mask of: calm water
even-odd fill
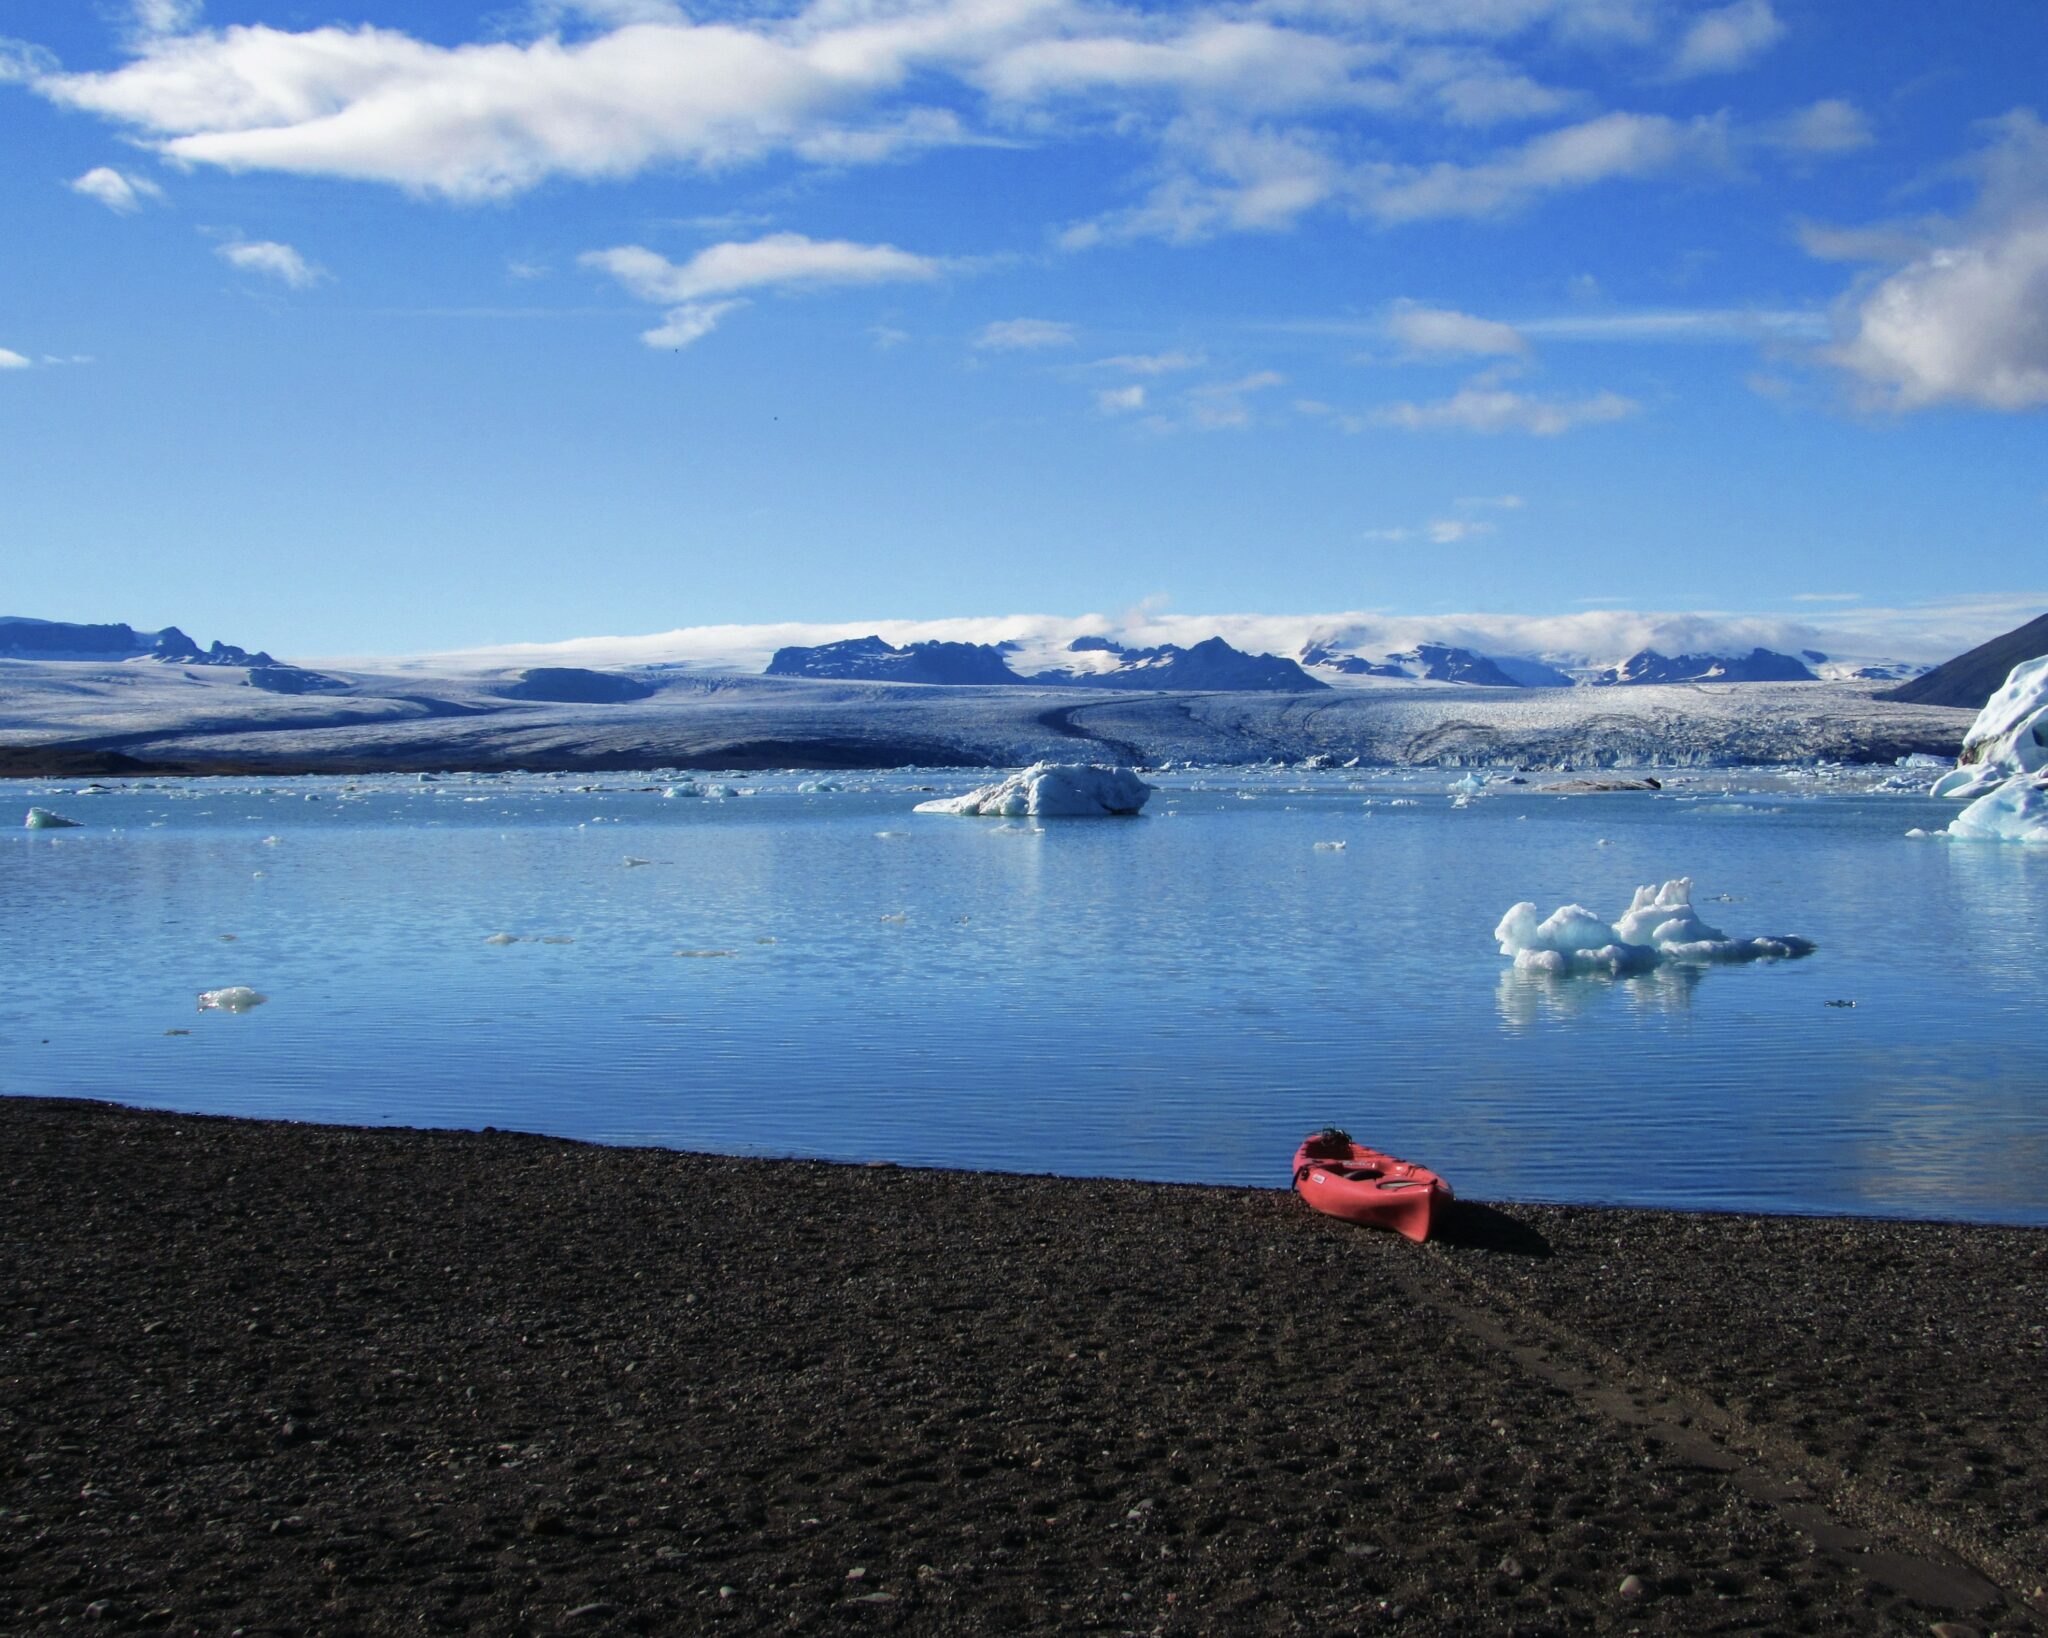
[[[1445,776],[1168,775],[1143,820],[1025,825],[911,814],[921,784],[964,789],[959,776],[883,776],[803,791],[814,775],[732,780],[751,795],[675,801],[622,779],[591,790],[558,778],[210,783],[11,792],[85,822],[76,831],[4,833],[0,886],[10,978],[0,989],[0,1092],[100,1097],[166,1108],[323,1121],[521,1128],[617,1143],[1147,1178],[1282,1183],[1298,1137],[1328,1121],[1438,1168],[1474,1197],[2048,1221],[2048,1051],[2040,1005],[2048,868],[2043,850],[1906,841],[1907,827],[1945,823],[1951,806],[1814,778],[1686,785],[1667,795],[1562,799],[1507,786],[1453,808]],[[1684,873],[1706,918],[1733,934],[1798,932],[1822,947],[1800,963],[1561,982],[1513,974],[1488,935],[1515,899],[1620,913],[1634,885]],[[249,984],[271,999],[241,1015],[196,1011],[198,991]]]

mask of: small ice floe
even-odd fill
[[[902,924],[907,922],[907,913],[903,912],[881,914],[879,920],[885,923]]]
[[[796,791],[800,794],[826,794],[839,792],[842,788],[838,783],[830,780],[816,780],[799,783]]]
[[[34,830],[80,828],[81,822],[61,816],[49,809],[32,805],[27,811],[23,828]]]
[[[511,945],[521,942],[520,936],[505,932],[501,932],[485,937],[484,942],[488,945],[502,947]]]
[[[273,847],[281,845],[281,838],[274,834],[265,836],[261,840],[261,845]]]
[[[624,857],[622,863],[625,868],[633,868],[649,866],[654,862],[649,859],[629,855]]]
[[[1798,958],[1814,952],[1814,942],[1797,936],[1774,935],[1735,940],[1700,920],[1690,903],[1691,878],[1677,878],[1656,887],[1637,887],[1629,910],[1615,923],[1609,924],[1579,904],[1565,905],[1541,920],[1535,903],[1521,902],[1510,908],[1494,931],[1502,954],[1514,957],[1516,969],[1560,975],[1594,973],[1617,975],[1647,971],[1665,963],[1716,963]]]
[[[703,793],[701,789],[694,781],[684,780],[664,788],[661,793],[664,799],[693,798],[701,797]]]
[[[901,839],[907,837],[908,833],[894,830],[884,830],[873,833],[877,839]]]
[[[721,800],[731,798],[736,794],[733,786],[723,783],[714,783],[703,789],[702,794],[708,798]]]
[[[1824,1003],[1828,1008],[1845,1009],[1853,1009],[1858,1005],[1854,999],[1830,999]]]
[[[1333,840],[1331,841],[1318,841],[1313,844],[1314,851],[1329,852],[1340,852],[1346,849],[1346,842],[1342,840]]]
[[[571,936],[558,936],[546,936],[541,938],[537,941],[546,945],[572,945],[576,940]]]
[[[737,956],[737,951],[728,949],[679,949],[672,952],[674,958],[699,959],[728,958]]]
[[[200,993],[198,997],[198,1010],[220,1010],[237,1013],[244,1012],[267,1001],[268,997],[247,986],[230,986]]]
[[[962,796],[916,804],[916,812],[991,817],[1106,817],[1138,814],[1154,790],[1132,768],[1095,764],[1065,764],[1042,762]]]
[[[1487,780],[1475,772],[1468,772],[1459,780],[1453,783],[1449,788],[1453,793],[1468,796],[1477,795],[1486,788]]]

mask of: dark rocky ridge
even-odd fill
[[[1939,705],[1981,710],[2015,666],[2048,653],[2048,613],[1933,668],[1921,676],[1878,697],[1906,703]]]

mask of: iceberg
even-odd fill
[[[1930,795],[1973,800],[1946,829],[1945,835],[1958,840],[2014,841],[2048,846],[2048,655],[2015,665],[2002,688],[1989,699],[1966,735],[1957,766],[1934,782]]]
[[[221,1010],[240,1013],[266,1002],[269,998],[247,986],[231,986],[201,993],[198,997],[199,1010]]]
[[[1957,766],[1934,782],[1930,795],[1958,798],[1976,798],[2008,779],[2048,773],[2048,655],[2015,665],[2003,686],[1987,702],[1965,736]]]
[[[32,806],[27,811],[24,823],[25,828],[33,830],[67,828],[80,828],[81,822],[65,818],[44,807]]]
[[[1494,931],[1502,954],[1513,957],[1517,970],[1563,975],[1599,973],[1614,976],[1645,972],[1667,963],[1696,964],[1796,958],[1812,953],[1816,946],[1811,940],[1787,934],[1735,939],[1703,922],[1691,905],[1692,879],[1679,877],[1656,887],[1638,886],[1628,910],[1611,925],[1581,905],[1568,904],[1539,919],[1538,906],[1526,900],[1511,907]]]
[[[1956,839],[2018,842],[2048,847],[2048,777],[2037,778],[2015,777],[2006,780],[1972,802],[1947,828],[1946,835]]]
[[[1102,817],[1138,814],[1155,788],[1142,780],[1133,768],[1096,764],[1063,764],[1043,761],[999,781],[954,798],[944,798],[917,804],[914,812],[987,817]]]

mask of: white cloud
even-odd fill
[[[292,246],[272,241],[238,241],[217,245],[216,254],[238,270],[277,279],[295,289],[308,288],[329,277],[323,269],[308,261]]]
[[[1077,339],[1076,327],[1070,323],[1031,318],[1017,318],[986,324],[972,339],[971,345],[977,349],[1005,351],[1060,348],[1074,345]]]
[[[1121,388],[1103,389],[1096,393],[1097,410],[1105,414],[1122,414],[1135,412],[1144,408],[1146,400],[1146,388],[1141,384],[1133,384]]]
[[[10,349],[0,347],[0,370],[15,370],[32,368],[31,359]]]
[[[1094,368],[1151,376],[1197,368],[1208,363],[1204,354],[1174,350],[1151,355],[1119,355],[1094,361]]]
[[[1427,354],[1525,356],[1529,350],[1525,339],[1511,326],[1453,310],[1431,308],[1404,301],[1396,306],[1386,322],[1389,333],[1413,353]]]
[[[938,261],[884,245],[867,245],[841,240],[816,241],[797,233],[783,232],[746,242],[727,242],[707,247],[680,265],[637,244],[586,253],[580,259],[583,265],[607,270],[636,295],[653,302],[678,302],[766,286],[789,285],[856,284],[935,278],[941,269]]]
[[[203,0],[130,0],[131,33],[144,41],[181,33],[198,26],[203,10]]]
[[[1486,433],[1520,432],[1538,436],[1556,436],[1577,427],[1623,419],[1640,411],[1639,403],[1609,391],[1577,399],[1544,399],[1496,387],[1471,386],[1444,400],[1429,403],[1399,402],[1381,407],[1370,416],[1374,424],[1411,431],[1458,430]]]
[[[1484,520],[1451,518],[1432,520],[1427,526],[1428,537],[1433,544],[1453,544],[1463,540],[1495,533],[1497,526],[1493,522]]]
[[[1736,70],[1749,64],[1783,37],[1785,27],[1768,0],[1737,0],[1731,4],[1703,14],[1692,23],[1680,40],[1668,72],[1676,79]]]
[[[1458,508],[1473,509],[1520,510],[1527,506],[1524,497],[1516,494],[1504,494],[1497,496],[1460,497],[1454,503]]]
[[[1950,402],[2012,412],[2048,405],[2048,128],[2029,110],[2017,110],[1991,123],[1992,141],[1974,164],[1982,184],[1973,214],[1883,278],[1854,287],[1840,306],[1841,340],[1823,356],[1856,377],[1875,402],[1902,412]]]
[[[637,244],[589,252],[578,258],[582,265],[607,271],[637,297],[671,307],[664,322],[641,337],[650,348],[681,349],[708,334],[725,315],[745,303],[737,300],[707,301],[703,298],[768,287],[859,284],[935,278],[942,264],[891,246],[815,240],[787,231],[749,242],[728,242],[708,247],[680,265]]]
[[[892,350],[911,339],[909,332],[893,326],[883,325],[869,327],[868,334],[877,350],[886,351]]]
[[[145,201],[164,199],[163,189],[147,178],[122,172],[102,165],[89,170],[69,183],[71,190],[96,201],[117,213],[126,214],[139,210]]]
[[[1445,162],[1425,167],[1384,166],[1362,178],[1362,207],[1382,220],[1396,222],[1459,217],[1482,218],[1514,210],[1547,193],[1590,186],[1617,178],[1644,178],[1687,162],[1718,163],[1726,147],[1726,132],[1720,119],[1673,120],[1665,116],[1615,112],[1545,133],[1474,165]]]
[[[653,349],[679,350],[692,344],[714,329],[724,314],[748,304],[742,298],[724,301],[705,303],[684,303],[670,309],[662,324],[642,333],[642,342]]]
[[[1777,145],[1795,152],[1819,155],[1849,152],[1870,146],[1876,140],[1868,119],[1853,103],[1843,99],[1824,99],[1792,114],[1766,130],[1766,138]]]

